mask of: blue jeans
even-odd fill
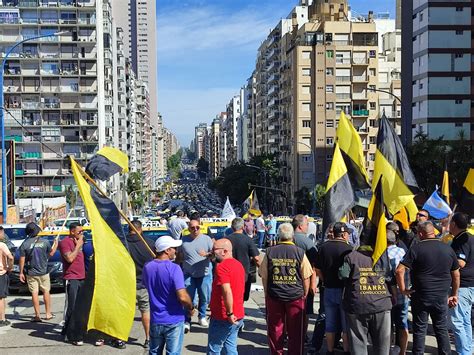
[[[158,324],[150,324],[150,340],[149,355],[161,355],[166,345],[166,355],[180,355],[182,349],[184,333],[184,322],[180,322],[176,324],[168,324],[164,325]]]
[[[460,287],[458,294],[458,305],[450,310],[452,323],[454,327],[453,329],[454,333],[456,350],[459,355],[472,355],[472,344],[473,342],[472,335],[471,314],[472,306],[474,302],[474,287]]]
[[[257,234],[258,246],[260,249],[263,248],[265,240],[265,232],[258,232],[257,230]]]
[[[325,288],[324,295],[324,303],[326,320],[325,329],[326,333],[336,333],[341,331],[345,333],[347,332],[346,319],[345,313],[343,309],[342,304],[343,289],[335,288]]]
[[[220,355],[223,348],[225,349],[227,355],[238,355],[237,346],[237,342],[238,330],[242,327],[243,319],[239,320],[236,324],[232,324],[227,321],[212,319],[211,317],[210,324],[208,334],[208,342],[207,355]]]
[[[200,319],[206,317],[206,312],[209,301],[208,295],[209,293],[209,275],[197,278],[185,275],[185,279],[184,281],[186,289],[191,299],[194,300],[197,291],[199,299],[198,310],[198,315]],[[190,322],[191,318],[186,312],[186,322]]]

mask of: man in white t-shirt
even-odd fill
[[[265,222],[263,218],[263,216],[259,216],[256,220],[256,226],[257,234],[258,246],[261,250],[264,246],[265,242],[265,233],[266,231]]]

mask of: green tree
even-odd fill
[[[205,178],[209,172],[209,162],[207,161],[202,157],[198,160],[197,167],[197,171],[200,178]]]
[[[167,166],[168,172],[171,177],[171,179],[175,180],[179,178],[180,176],[181,166],[181,162],[183,151],[181,148],[177,153],[168,158],[167,162]]]
[[[141,172],[131,172],[128,177],[127,182],[127,187],[126,185],[127,192],[132,209],[135,212],[139,210],[144,204],[144,191],[142,191],[143,186],[142,183],[143,177]]]
[[[313,199],[315,199],[315,205],[316,213],[322,216],[324,212],[325,204],[325,198],[326,188],[324,185],[318,184],[314,187],[313,194]]]
[[[306,187],[304,187],[297,191],[296,190],[294,197],[295,197],[295,201],[296,213],[307,214],[309,214],[312,208],[313,200],[310,190]]]

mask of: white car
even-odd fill
[[[26,238],[26,234],[25,230],[27,224],[4,224],[2,226],[6,235],[13,245],[17,248],[21,245]]]

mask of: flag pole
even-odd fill
[[[156,257],[156,255],[145,240],[125,214],[116,206],[118,211],[123,219],[126,221],[129,226],[139,237],[153,257]],[[81,167],[80,171],[83,177],[95,187],[100,194],[104,197],[109,198],[107,195],[99,186],[95,181],[95,180],[90,177]],[[73,162],[77,164],[74,159]],[[115,206],[115,203],[111,200],[114,204]]]

